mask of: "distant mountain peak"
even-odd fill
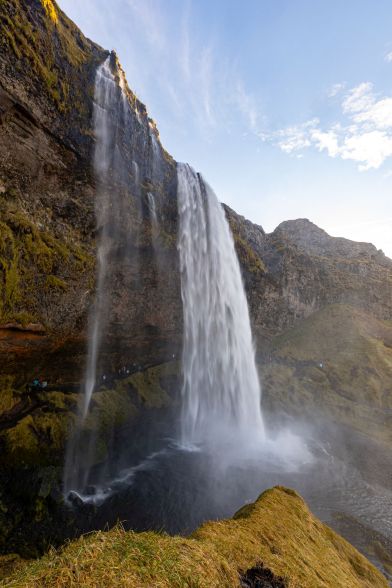
[[[352,241],[346,238],[330,236],[327,232],[316,225],[308,219],[304,218],[288,220],[279,224],[277,228],[273,231],[272,236],[281,238],[286,242],[292,244],[308,253],[315,255],[351,258],[382,258],[386,259],[382,251],[378,250],[373,244],[369,243]]]

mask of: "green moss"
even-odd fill
[[[120,426],[130,420],[138,412],[126,388],[122,388],[119,386],[113,390],[101,389],[94,394],[92,408],[87,418],[84,425],[86,429],[97,430],[104,434],[107,432],[110,433],[115,428]]]
[[[0,320],[9,320],[21,313],[28,313],[34,320],[29,322],[42,322],[33,311],[37,306],[34,301],[41,294],[37,286],[42,275],[41,283],[44,287],[46,292],[65,291],[68,286],[67,282],[71,278],[77,278],[81,271],[90,271],[94,267],[95,259],[89,252],[85,251],[82,245],[71,241],[62,240],[50,232],[39,229],[24,210],[16,203],[6,201],[1,203],[0,210]],[[20,308],[18,304],[22,302],[28,307]]]
[[[154,366],[143,371],[132,374],[129,378],[119,381],[118,386],[122,389],[126,389],[130,386],[134,389],[147,408],[161,408],[170,405],[170,398],[165,387],[165,380],[174,376],[178,376],[180,368],[178,362],[169,362],[158,366]]]
[[[66,412],[45,412],[41,409],[32,414],[27,416],[17,423],[13,428],[9,429],[2,434],[5,445],[5,450],[4,455],[0,456],[0,463],[11,465],[17,463],[21,465],[52,465],[62,459],[68,430],[70,415]]]
[[[9,45],[12,49],[17,59],[19,59],[23,56],[18,46],[14,36],[10,30],[5,30],[4,32],[5,38],[8,42]]]
[[[68,102],[68,90],[72,82],[78,74],[78,68],[92,57],[92,45],[81,34],[73,23],[58,9],[52,0],[40,0],[43,8],[42,14],[36,10],[33,18],[21,0],[9,0],[0,4],[0,36],[4,50],[9,49],[18,61],[16,68],[30,66],[33,76],[40,80],[48,96],[60,112],[65,112],[74,106]],[[68,68],[63,62],[72,65],[74,69]]]
[[[29,324],[34,323],[35,319],[34,315],[26,311],[22,311],[20,312],[12,313],[8,313],[7,318],[8,322],[20,324],[23,327],[27,327]]]
[[[53,261],[52,254],[51,250],[47,247],[43,240],[36,234],[28,234],[23,238],[23,242],[25,250],[29,256],[31,260],[40,272],[47,273],[51,272],[53,267]]]
[[[229,216],[228,218],[237,254],[242,264],[249,272],[254,273],[265,272],[266,270],[264,263],[256,253],[251,246],[243,237],[241,233],[241,225]]]
[[[384,343],[392,340],[392,321],[380,321],[360,310],[348,305],[336,304],[327,307],[313,314],[278,336],[272,341],[271,360],[261,366],[265,405],[277,412],[283,408],[303,417],[319,413],[330,416],[337,422],[344,423],[380,440],[390,442],[392,438],[391,421],[392,397],[384,392],[389,390],[392,379],[392,349]]]
[[[58,23],[59,19],[56,8],[55,7],[52,1],[53,0],[41,0],[41,4],[45,9],[46,14],[49,16],[50,20],[56,24]]]
[[[254,251],[247,241],[245,241],[238,233],[233,234],[235,245],[239,258],[245,266],[247,270],[253,273],[257,273],[260,272],[264,273],[266,270],[265,266],[263,262]]]
[[[14,406],[16,402],[15,394],[14,381],[15,377],[6,375],[0,375],[0,413],[10,410]]]
[[[60,290],[65,291],[67,290],[67,285],[65,281],[53,275],[50,275],[46,277],[46,286],[51,289],[51,288]]]

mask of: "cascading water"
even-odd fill
[[[109,204],[107,187],[109,171],[112,163],[113,151],[115,143],[115,138],[110,118],[110,111],[118,91],[118,87],[110,68],[110,56],[104,63],[97,68],[94,97],[94,113],[93,117],[96,142],[94,156],[94,170],[100,186],[96,203],[97,225],[102,228],[98,250],[98,269],[95,307],[90,320],[89,346],[84,388],[83,417],[87,415],[92,395],[96,382],[98,354],[101,340],[105,305],[105,279],[107,271],[107,256],[109,247],[108,238],[108,226],[107,217]]]
[[[148,268],[148,287],[154,286],[164,300],[167,281],[165,250],[161,247],[160,227],[165,221],[160,195],[166,177],[161,164],[164,160],[157,137],[146,116],[142,125],[130,106],[124,79],[110,58],[97,69],[93,118],[95,138],[94,169],[97,182],[96,209],[98,244],[97,290],[90,318],[89,347],[80,413],[67,451],[64,478],[64,494],[74,504],[90,504],[116,510],[117,496],[129,493],[130,499],[141,490],[134,481],[164,461],[169,470],[178,458],[182,462],[184,449],[205,444],[207,450],[197,465],[192,459],[194,474],[215,452],[208,451],[223,444],[229,465],[233,465],[236,448],[245,445],[246,460],[259,456],[260,443],[267,446],[260,404],[260,388],[255,362],[248,308],[233,240],[223,210],[211,188],[189,166],[178,164],[177,171],[179,226],[179,250],[184,320],[182,434],[182,442],[162,447],[161,440],[152,443],[153,455],[134,452],[124,442],[126,431],[132,434],[128,422],[123,431],[116,430],[117,406],[112,401],[117,375],[130,373],[125,366],[118,370],[116,353],[128,331],[122,325],[131,326],[135,317],[132,306],[124,303],[127,297],[119,298],[125,291],[138,293],[142,286],[143,268],[138,260],[138,249],[143,246]],[[103,373],[107,366],[116,370],[108,385]],[[151,229],[151,249],[146,248],[147,222],[148,217]],[[142,185],[152,185],[151,192],[143,193]],[[131,354],[122,361],[132,362]],[[244,452],[237,455],[242,464]],[[250,454],[254,446],[257,454]],[[151,322],[151,309],[147,313]]]
[[[223,433],[226,438],[246,438],[249,434],[264,438],[264,428],[261,410],[261,391],[256,367],[247,302],[233,240],[224,212],[213,191],[187,164],[177,164],[179,225],[178,247],[180,257],[181,283],[184,323],[183,362],[183,410],[181,424],[183,444],[198,444],[215,437],[215,432]]]
[[[97,385],[98,361],[110,305],[108,284],[111,280],[109,258],[116,246],[113,234],[120,231],[121,218],[125,216],[122,195],[127,178],[122,157],[119,147],[120,140],[119,135],[126,127],[128,112],[128,104],[124,93],[125,83],[121,74],[117,80],[111,69],[111,55],[97,69],[95,81],[93,120],[94,135],[96,139],[94,152],[93,165],[97,186],[95,205],[97,227],[98,231],[97,274],[95,301],[90,315],[87,359],[83,389],[83,396],[80,404],[78,422],[67,449],[64,477],[64,489],[66,496],[70,490],[83,488],[88,481],[90,467],[94,460],[96,438],[93,430],[86,439],[81,432],[89,413],[92,395]]]
[[[139,276],[136,257],[139,244],[138,226],[145,230],[148,216],[151,227],[151,246],[149,261],[155,260],[158,277],[164,255],[160,246],[160,230],[164,234],[166,209],[162,197],[163,174],[161,148],[152,129],[136,108],[131,118],[125,80],[119,71],[114,76],[109,59],[97,69],[93,120],[95,135],[94,169],[97,182],[96,211],[99,240],[96,299],[91,315],[88,357],[78,426],[68,448],[64,480],[65,495],[73,506],[72,523],[79,533],[113,524],[120,519],[129,528],[143,530],[157,528],[176,533],[190,532],[206,519],[231,516],[248,498],[255,498],[266,486],[295,483],[327,520],[347,506],[339,501],[349,492],[355,497],[348,509],[349,516],[365,516],[364,522],[371,526],[376,519],[379,528],[387,533],[389,524],[378,504],[390,505],[392,496],[364,489],[362,478],[337,467],[336,460],[325,450],[321,467],[313,459],[303,441],[287,430],[265,434],[260,402],[261,394],[255,361],[247,302],[233,240],[224,212],[211,188],[188,165],[177,165],[179,226],[178,237],[184,322],[181,444],[161,436],[159,447],[136,456],[135,462],[127,453],[115,461],[123,446],[127,450],[133,430],[127,428],[110,450],[102,451],[98,428],[107,424],[92,419],[101,392],[105,355],[102,350],[115,318],[119,283],[129,292]],[[168,273],[162,270],[162,280],[156,280],[160,297],[165,301],[164,288]],[[103,421],[108,419],[117,408],[114,404],[104,405]],[[132,305],[123,304],[121,318],[125,321]],[[336,479],[350,484],[343,493]],[[104,391],[106,402],[113,390],[108,385]],[[149,289],[151,285],[151,263],[147,263]],[[143,193],[142,185],[152,184],[151,192]]]

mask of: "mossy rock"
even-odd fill
[[[0,322],[8,322],[12,321],[25,323],[28,315],[28,322],[45,323],[45,317],[40,310],[43,304],[43,291],[47,296],[56,298],[58,294],[67,291],[69,284],[78,281],[81,272],[93,273],[95,262],[93,255],[87,246],[53,234],[41,228],[19,204],[4,202],[0,205]]]
[[[39,393],[39,405],[31,413],[15,423],[15,425],[0,433],[0,442],[2,449],[0,456],[0,464],[7,467],[55,465],[62,462],[66,443],[74,426],[81,427],[80,442],[82,446],[93,432],[97,437],[97,461],[103,461],[107,456],[107,445],[114,431],[132,423],[140,411],[167,409],[174,402],[169,393],[172,386],[172,377],[178,378],[179,362],[170,362],[148,368],[144,371],[135,373],[125,379],[117,380],[111,388],[102,387],[93,394],[88,416],[80,424],[77,407],[82,398],[75,393],[66,393],[58,391],[43,392]],[[14,378],[4,375],[0,380],[0,413],[12,409],[28,393],[16,390],[14,386]]]
[[[275,412],[285,411],[304,418],[316,415],[331,417],[335,422],[344,424],[390,444],[392,440],[392,350],[390,346],[392,339],[392,322],[379,320],[362,311],[348,305],[336,304],[324,308],[273,339],[269,358],[260,365],[260,372],[263,385],[265,405]]]

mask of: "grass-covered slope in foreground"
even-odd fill
[[[281,577],[288,588],[320,588],[327,587],[368,588],[388,587],[387,581],[374,567],[347,542],[313,516],[302,499],[293,490],[277,487],[263,493],[254,504],[245,506],[230,520],[206,523],[189,538],[172,537],[151,532],[147,533],[126,532],[119,528],[106,532],[100,532],[85,536],[73,542],[58,552],[53,551],[34,563],[26,564],[0,585],[11,588],[34,587],[38,588],[83,587],[175,588],[184,587],[194,588],[235,587],[240,586],[240,574],[260,563],[275,575]]]

